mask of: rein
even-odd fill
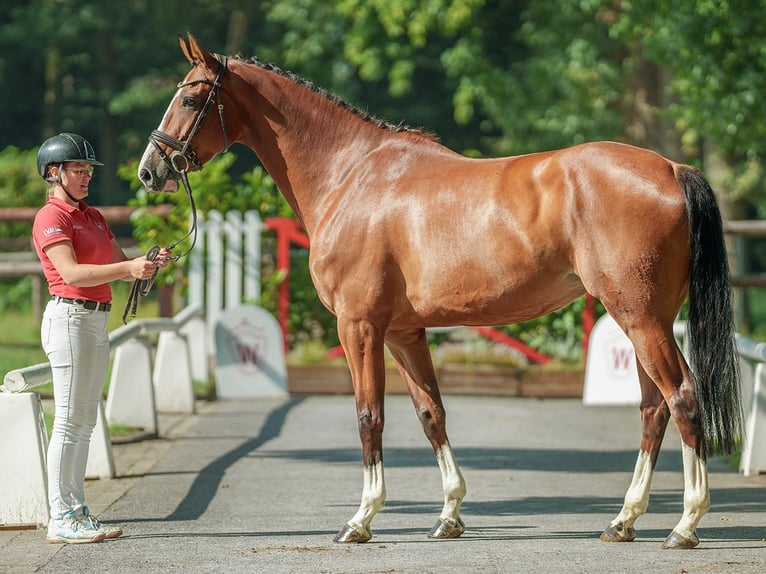
[[[216,99],[223,138],[223,153],[228,150],[228,138],[223,104],[220,98],[221,81],[227,68],[227,57],[216,55],[219,65],[215,80],[203,79],[186,82],[179,82],[177,88],[203,83],[212,87],[202,108],[184,142],[158,130],[153,130],[149,138],[157,153],[173,172],[179,176],[188,197],[192,214],[192,220],[189,231],[180,239],[174,242],[165,249],[170,252],[192,235],[191,245],[184,253],[169,256],[168,259],[176,261],[189,254],[196,243],[198,226],[196,208],[188,175],[190,165],[199,170],[203,168],[190,144],[202,126],[212,105]],[[158,271],[158,268],[148,280],[137,279],[133,282],[122,317],[123,324],[126,324],[128,315],[135,318],[139,297],[148,295],[152,287]],[[154,261],[161,250],[156,244],[148,250],[145,256],[147,260]],[[175,151],[169,155],[165,153],[160,145],[161,143]]]

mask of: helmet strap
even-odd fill
[[[64,184],[62,179],[61,174],[63,170],[63,163],[58,165],[58,175],[54,178],[47,179],[50,181],[55,183],[59,183],[61,187],[65,193],[74,203],[79,205],[79,200],[72,196],[72,195],[68,190]]]

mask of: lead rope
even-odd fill
[[[127,324],[127,317],[135,318],[138,304],[140,297],[147,296],[150,292],[159,269],[155,269],[151,277],[145,280],[137,279],[133,281],[124,311],[122,315],[122,320],[123,324]],[[180,239],[167,247],[167,251],[170,252],[191,235],[193,234],[191,244],[188,250],[181,254],[169,256],[167,259],[177,261],[190,253],[196,243],[197,237],[197,213],[186,170],[180,172],[181,179],[189,200],[192,214],[192,223],[188,232]],[[161,250],[159,246],[154,245],[147,252],[145,256],[147,260],[154,261]]]

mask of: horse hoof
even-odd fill
[[[353,543],[363,543],[368,541],[372,538],[372,534],[370,530],[355,526],[349,523],[346,523],[334,538],[334,542]]]
[[[636,532],[634,528],[630,527],[626,527],[621,523],[614,525],[609,525],[603,532],[600,537],[600,540],[607,542],[632,542],[636,537]]]
[[[452,519],[446,519],[440,518],[429,533],[429,538],[447,539],[456,538],[463,534],[465,530],[465,525],[459,516],[456,520]]]
[[[690,536],[684,536],[673,530],[663,543],[662,548],[667,549],[690,549],[696,547],[699,543],[699,539],[695,532]]]

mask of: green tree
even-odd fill
[[[674,99],[664,112],[672,118],[688,153],[703,158],[711,156],[706,151],[721,157],[725,173],[715,176],[733,198],[753,201],[762,217],[766,212],[766,189],[762,165],[766,154],[766,124],[760,120],[766,113],[766,103],[761,96],[766,90],[766,51],[763,40],[766,29],[766,5],[752,0],[735,0],[724,2],[705,0],[689,3],[670,0],[636,0],[628,5],[614,29],[614,36],[628,42],[639,42],[647,57],[672,70],[667,88]],[[704,165],[706,171],[716,166]]]

